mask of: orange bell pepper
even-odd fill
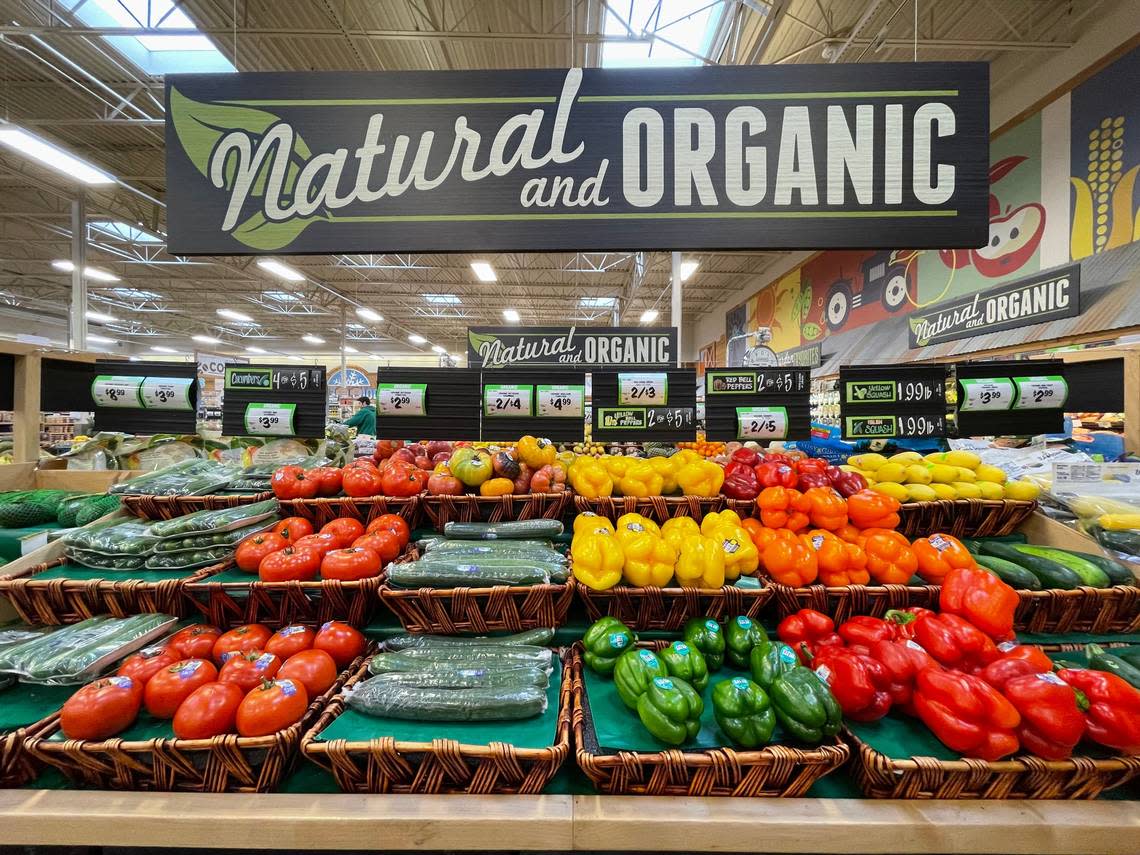
[[[792,587],[800,587],[812,584],[818,577],[818,564],[815,551],[792,538],[778,537],[766,546],[762,554],[762,563],[767,573],[775,582]]]
[[[749,535],[755,545],[760,549],[761,545],[758,539],[764,537],[763,533],[766,529],[759,520],[751,517],[741,520],[741,526]]]
[[[805,491],[793,504],[794,509],[807,514],[815,527],[832,531],[848,523],[848,514],[846,502],[835,490],[829,487],[812,487]]]
[[[815,552],[818,566],[818,581],[828,587],[844,586],[854,584],[866,584],[870,578],[866,568],[867,559],[863,550],[856,545],[844,542],[832,533],[822,529],[815,529],[799,537],[802,544]]]
[[[799,491],[784,487],[770,487],[765,489],[758,495],[757,506],[761,521],[766,527],[774,529],[785,528],[795,531],[806,528],[810,521],[808,514],[797,507],[803,496]]]
[[[860,529],[874,528],[896,529],[900,522],[898,512],[901,506],[897,500],[887,495],[867,489],[858,492],[847,498],[847,511],[850,521]]]
[[[896,532],[879,530],[866,537],[862,545],[866,558],[866,568],[871,579],[880,584],[906,584],[914,575],[918,567],[918,559],[913,550],[903,537]]]
[[[952,569],[961,568],[972,569],[977,567],[976,562],[964,545],[956,538],[948,534],[936,533],[927,538],[921,538],[913,542],[912,548],[917,558],[919,575],[930,584],[941,584],[944,578]]]
[[[860,535],[860,530],[855,526],[850,523],[841,526],[834,531],[835,535],[846,542],[854,544],[858,544],[858,539]]]

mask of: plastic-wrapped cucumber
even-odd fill
[[[553,548],[550,541],[534,540],[455,540],[443,538],[437,538],[418,541],[427,554],[441,554],[494,555],[507,556],[519,554],[542,556],[550,556],[551,560],[566,560],[565,554]]]
[[[219,546],[232,546],[237,544],[247,536],[266,529],[266,523],[255,523],[244,527],[221,532],[200,534],[182,538],[174,538],[161,541],[155,547],[156,554],[208,548]]]
[[[175,621],[171,616],[159,614],[145,614],[119,619],[101,617],[93,618],[75,625],[64,627],[48,635],[21,644],[0,653],[0,671],[15,673],[28,682],[51,682],[66,683],[85,680],[94,675],[88,671],[102,660],[133,651],[157,630]]]
[[[349,707],[368,715],[407,720],[447,722],[520,720],[542,714],[547,707],[546,690],[535,687],[437,689],[395,686],[384,682],[375,683],[367,679],[345,695]]]
[[[554,657],[550,649],[537,647],[482,646],[468,645],[455,648],[411,648],[392,653],[380,653],[374,656],[370,664],[370,671],[375,674],[397,671],[414,671],[430,669],[438,665],[448,665],[454,667],[536,667],[550,671]]]
[[[133,555],[142,556],[150,553],[159,541],[153,530],[156,524],[136,521],[113,520],[93,528],[77,529],[64,536],[63,542],[66,547],[99,552],[112,555]]]
[[[535,519],[534,520],[510,521],[494,523],[478,522],[449,522],[445,524],[444,532],[447,537],[453,539],[481,540],[552,538],[562,535],[565,527],[559,520]]]
[[[526,586],[549,583],[551,578],[549,566],[526,561],[508,562],[504,560],[490,561],[459,558],[454,560],[438,559],[392,563],[387,567],[388,581],[393,586],[413,589],[422,587],[441,588],[456,588],[461,587],[482,588],[498,586]]]
[[[405,672],[386,672],[372,677],[368,682],[377,681],[384,685],[409,688],[483,688],[534,687],[545,689],[549,683],[549,674],[542,668],[490,668],[486,667],[470,668],[448,665],[421,671]]]
[[[278,509],[276,499],[270,499],[261,502],[222,509],[201,511],[172,519],[153,523],[152,534],[160,538],[184,537],[195,533],[226,531],[247,526],[275,517]]]
[[[95,569],[126,571],[142,568],[146,562],[146,557],[141,555],[113,555],[72,548],[68,548],[65,553],[69,561],[80,566]]]
[[[551,643],[554,637],[554,630],[550,628],[538,628],[510,635],[493,637],[485,636],[449,636],[425,634],[421,635],[409,634],[394,636],[385,642],[386,649],[396,651],[422,647],[431,647],[468,648],[473,645],[534,646],[545,646]]]
[[[234,548],[230,546],[219,546],[207,549],[187,550],[171,553],[156,553],[146,559],[145,567],[149,569],[164,570],[195,569],[212,565],[229,559],[234,553]]]

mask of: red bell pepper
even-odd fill
[[[845,499],[867,488],[868,484],[865,478],[857,472],[847,471],[834,466],[829,466],[826,471],[831,486]]]
[[[926,615],[936,615],[932,610],[921,607],[912,607],[903,609],[891,609],[885,613],[884,618],[887,622],[894,624],[894,637],[899,640],[909,640],[915,638],[914,623],[919,616]]]
[[[1099,744],[1116,749],[1127,754],[1140,754],[1140,691],[1118,676],[1107,672],[1079,669],[1063,669],[1056,674],[1060,679],[1084,693],[1089,705],[1086,715],[1087,733],[1088,737]]]
[[[960,672],[928,668],[917,675],[913,699],[917,714],[938,739],[948,747],[964,756],[993,761],[1017,751],[1019,745],[1016,730],[1021,723],[1021,717],[1016,708],[994,688],[978,677]]]
[[[761,460],[760,455],[754,450],[742,447],[735,450],[730,457],[730,462],[738,462],[753,468],[759,464]]]
[[[795,462],[794,466],[798,474],[802,475],[809,472],[825,473],[829,465],[827,461],[819,458],[804,458]]]
[[[944,613],[939,615],[927,614],[918,616],[913,622],[914,640],[919,644],[937,661],[944,666],[965,671],[972,671],[988,664],[999,656],[996,646],[987,635],[967,621],[957,615]]]
[[[1016,677],[1033,674],[1048,673],[1053,672],[1053,661],[1038,647],[1007,642],[998,645],[999,657],[984,667],[979,673],[983,679],[1000,689],[1010,680]]]
[[[838,633],[847,645],[863,645],[869,648],[879,641],[895,638],[895,631],[893,625],[882,619],[868,616],[855,616],[846,621],[838,627]]]
[[[869,655],[884,665],[890,680],[887,690],[891,696],[892,704],[900,707],[908,714],[915,715],[913,703],[913,694],[917,674],[929,668],[940,669],[941,667],[915,641],[879,640],[871,646]]]
[[[790,466],[794,465],[792,458],[785,454],[781,453],[766,453],[761,456],[760,462],[762,463],[767,462],[784,464]]]
[[[794,614],[784,618],[777,626],[777,635],[779,639],[796,650],[805,665],[825,647],[843,647],[843,640],[834,630],[834,621],[823,613],[810,609],[802,609]]]
[[[882,663],[870,656],[843,647],[826,647],[821,649],[812,663],[814,671],[829,688],[842,709],[844,717],[858,721],[872,721],[880,719],[889,711],[892,701],[890,692],[891,678],[889,672]]]
[[[795,470],[789,464],[765,459],[755,467],[755,472],[759,481],[761,488],[776,487],[795,488],[798,482],[798,477]]]
[[[1002,694],[1019,712],[1022,719],[1017,734],[1023,748],[1045,759],[1060,760],[1071,756],[1073,749],[1083,736],[1086,729],[1085,710],[1089,709],[1089,702],[1084,693],[1071,686],[1050,672],[1015,677],[1007,681],[1002,689]]]
[[[742,462],[731,460],[726,464],[724,479],[721,489],[722,494],[729,498],[746,500],[756,498],[760,491],[759,481],[753,468]]]
[[[996,576],[976,567],[953,568],[943,577],[940,598],[940,607],[942,612],[961,616],[995,640],[1013,638],[1013,619],[1020,600],[1016,591]]]
[[[799,473],[797,485],[802,492],[812,488],[831,488],[831,483],[825,472],[812,470],[809,470]]]

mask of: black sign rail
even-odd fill
[[[613,369],[636,366],[674,367],[678,364],[677,329],[670,327],[508,327],[477,327],[468,329],[468,365],[486,370],[551,365],[582,369]]]
[[[592,440],[597,441],[659,441],[666,442],[693,441],[696,436],[696,377],[694,369],[679,369],[655,371],[633,369],[626,371],[592,371]]]
[[[1044,433],[1059,433],[1063,430],[1065,406],[1069,396],[1069,384],[1066,365],[1060,360],[1014,360],[998,361],[962,362],[955,365],[958,398],[956,419],[960,436],[985,436],[996,435],[1033,436]]]
[[[810,369],[794,367],[773,367],[769,368],[708,368],[705,373],[705,414],[706,436],[714,441],[751,440],[759,442],[805,439],[810,436]]]
[[[376,399],[377,423],[377,437],[387,439],[422,440],[453,440],[478,437],[480,429],[480,372],[476,369],[424,368],[380,368],[377,373]]]
[[[230,364],[224,368],[222,419],[223,433],[230,436],[291,437],[315,438],[324,437],[328,408],[325,366],[298,366],[274,364]]]
[[[489,441],[514,441],[520,436],[530,434],[561,442],[580,442],[584,436],[586,404],[585,371],[552,367],[541,369],[507,369],[481,372],[481,439]]]
[[[195,363],[175,362],[134,362],[119,360],[98,360],[89,367],[89,398],[94,414],[95,431],[116,431],[146,435],[161,433],[193,434],[196,430],[198,391],[197,369]]]
[[[843,439],[850,441],[899,438],[944,437],[948,429],[945,391],[947,372],[946,365],[892,365],[871,366],[841,366],[839,376],[840,410],[840,425]]]
[[[552,69],[444,72],[176,74],[165,77],[169,250],[177,255],[390,252],[769,249],[909,246],[915,248],[978,247],[988,240],[989,82],[986,63],[863,63],[843,65],[754,65],[659,69]]]

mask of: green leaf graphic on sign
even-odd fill
[[[469,332],[469,342],[473,350],[482,356],[482,351],[483,345],[493,343],[498,341],[497,336],[492,334],[477,334],[473,332]],[[490,362],[484,362],[485,367],[500,367],[502,363],[492,361]]]
[[[907,319],[911,330],[916,336],[916,344],[919,346],[925,346],[928,342],[928,337],[923,337],[919,335],[919,331],[923,326],[925,322],[925,319],[921,317],[915,318],[913,316]]]
[[[269,222],[261,212],[257,212],[245,221],[238,225],[232,233],[234,238],[249,247],[267,251],[274,251],[286,246],[298,237],[311,222],[327,220],[325,216],[315,216],[307,218],[296,218],[281,222]]]

